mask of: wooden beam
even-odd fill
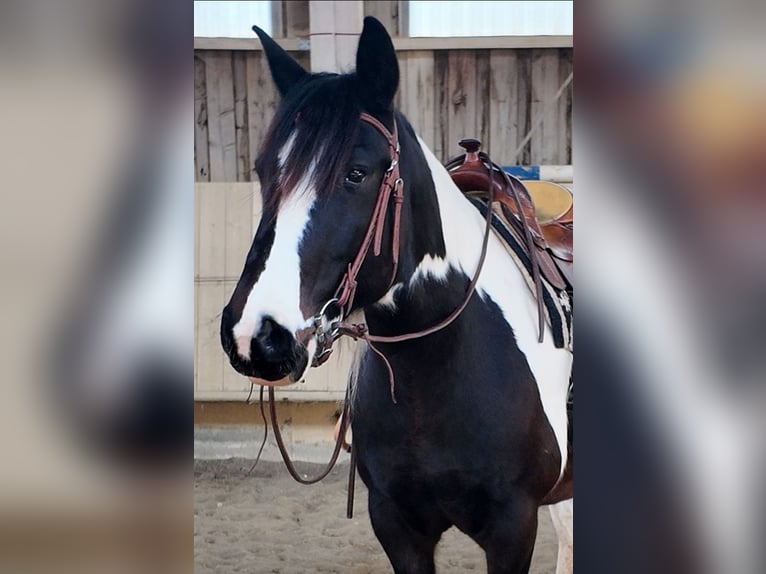
[[[310,30],[309,2],[305,0],[290,0],[285,2],[284,21],[284,34],[286,38],[308,38]]]
[[[253,39],[250,38],[194,37],[194,50],[262,50],[261,44],[257,37],[253,33]],[[303,38],[280,38],[276,41],[287,51],[309,51],[309,41]]]
[[[399,51],[414,50],[494,49],[549,48],[573,48],[573,36],[494,36],[490,37],[411,38],[403,37],[393,38],[395,49]],[[257,38],[211,38],[195,37],[194,42],[194,50],[262,50],[260,42]],[[287,51],[310,51],[310,42],[303,38],[278,39],[278,43]]]
[[[359,34],[361,31],[364,13],[362,0],[347,0],[343,1],[329,0],[327,1],[312,1],[309,6],[310,12],[311,64],[311,72],[337,72],[348,71],[354,67]]]
[[[409,0],[398,0],[398,36],[405,37],[409,36]]]
[[[396,50],[443,50],[488,49],[539,48],[573,48],[573,36],[488,36],[486,37],[420,37],[416,38],[402,37],[392,39]]]
[[[345,396],[345,390],[299,390],[302,386],[297,384],[288,390],[276,389],[276,401],[303,402],[334,402],[342,401]],[[198,387],[194,394],[194,401],[211,402],[236,402],[248,407],[252,415],[253,406],[244,402],[250,393],[249,389],[241,391],[227,390],[209,390],[205,388]],[[249,381],[240,375],[238,375],[249,387]],[[258,390],[256,389],[253,394],[257,398]]]
[[[283,0],[272,0],[271,4],[272,28],[272,37],[277,38],[281,38],[285,36],[285,27],[284,18],[285,6]]]

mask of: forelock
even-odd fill
[[[319,197],[332,192],[349,160],[359,128],[359,115],[362,109],[355,88],[355,75],[315,74],[289,92],[280,105],[264,140],[255,166],[261,181],[264,202],[276,208],[298,187],[298,183],[309,173],[312,179],[300,187],[315,189]]]

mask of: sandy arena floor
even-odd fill
[[[347,465],[340,466],[322,483],[310,487],[294,483],[280,463],[262,461],[250,476],[246,475],[252,461],[234,459],[222,461],[195,461],[195,573],[243,573],[303,574],[307,573],[380,574],[392,572],[388,561],[372,531],[366,509],[367,493],[361,480],[356,481],[355,515],[352,520],[345,519]],[[451,528],[443,537],[437,549],[437,573],[487,572],[483,552],[474,542],[457,530]],[[547,507],[540,510],[538,537],[530,572],[540,574],[554,573],[557,547],[556,538]],[[315,472],[318,465],[300,465],[307,472]]]

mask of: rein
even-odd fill
[[[308,485],[317,483],[324,479],[332,470],[336,463],[340,453],[348,423],[349,409],[349,387],[347,386],[343,410],[341,414],[339,438],[336,442],[331,458],[323,470],[315,476],[310,478],[303,477],[296,469],[287,451],[280,429],[277,417],[276,408],[276,403],[273,386],[269,386],[268,391],[269,409],[271,422],[279,450],[288,471],[292,478],[301,484]]]

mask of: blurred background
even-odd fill
[[[65,1],[4,1],[0,7],[0,156],[3,182],[0,186],[0,356],[3,397],[0,408],[0,572],[168,572],[191,570],[193,537],[191,498],[193,315],[193,159],[192,4],[187,2]]]
[[[766,306],[766,70],[764,66],[766,7],[762,2],[617,2],[580,3],[575,13],[577,35],[573,159],[577,180],[577,316],[575,429],[577,533],[575,561],[587,571],[656,572],[764,572],[764,553],[764,418],[766,403]]]
[[[197,50],[237,50],[194,41],[192,2],[7,0],[0,7],[0,296],[0,358],[3,399],[0,403],[0,570],[60,572],[189,571],[193,560],[193,510],[194,182],[215,175],[201,173],[195,155]],[[578,284],[575,438],[578,512],[575,562],[581,572],[764,572],[765,513],[766,235],[766,69],[763,65],[766,17],[763,2],[673,2],[584,2],[575,9],[577,89],[573,101],[573,144],[547,161],[528,141],[516,159],[516,134],[501,163],[576,165]],[[432,144],[443,156],[474,124],[462,124],[444,136],[433,123]],[[434,39],[420,55],[412,43],[405,68],[415,74],[439,48]],[[489,152],[510,133],[487,122]],[[402,45],[439,34],[428,27],[397,41]],[[305,35],[286,40],[288,49],[307,53]],[[480,86],[489,70],[463,62]],[[236,182],[245,171],[236,160],[227,166]],[[458,110],[471,93],[449,92]],[[519,106],[511,101],[501,118],[518,117]],[[418,96],[401,92],[399,103],[405,107]],[[531,91],[533,106],[547,100]],[[434,74],[446,69],[435,57]]]

